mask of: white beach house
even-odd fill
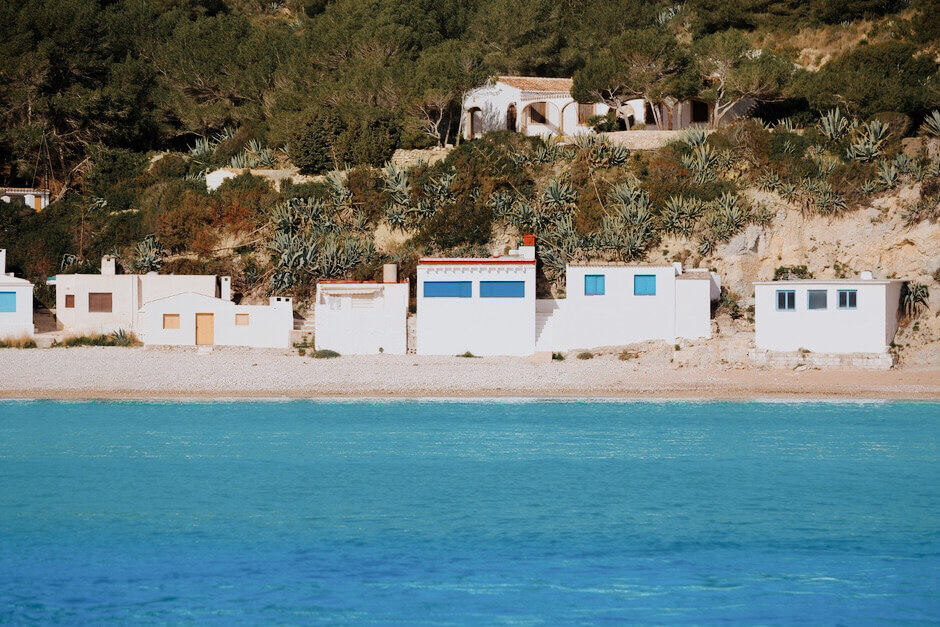
[[[150,301],[187,292],[191,292],[210,297],[222,296],[227,301],[230,297],[230,279],[224,276],[219,279],[214,275],[203,275],[117,274],[114,256],[104,256],[101,263],[101,274],[60,274],[48,279],[47,283],[56,287],[56,317],[63,330],[79,334],[88,333],[107,333],[122,329],[142,334],[142,326],[139,319],[141,308]]]
[[[537,326],[536,351],[560,351],[622,345],[651,340],[675,341],[680,338],[691,339],[711,337],[711,302],[719,297],[720,285],[716,275],[706,270],[684,270],[679,263],[669,266],[645,266],[604,263],[570,264],[566,270],[566,299],[541,299],[537,301]]]
[[[6,273],[6,249],[0,249],[0,339],[12,339],[32,336],[34,331],[33,312],[33,284],[25,279],[14,277],[12,273]]]
[[[476,355],[531,355],[535,348],[535,281],[536,265],[534,236],[526,236],[523,246],[507,255],[489,258],[467,258],[461,259],[421,258],[417,268],[417,353],[424,355],[457,355],[468,351]]]
[[[343,354],[373,354],[384,353],[402,355],[407,353],[407,321],[409,294],[409,281],[397,281],[397,267],[393,264],[387,264],[384,269],[383,282],[337,281],[322,281],[317,284],[315,307],[315,323],[314,344],[317,349],[331,349]]]
[[[897,331],[899,302],[904,280],[874,280],[870,272],[863,272],[860,279],[788,280],[755,283],[755,342],[758,349],[792,352],[800,349],[823,353],[882,353],[887,351]]]
[[[146,345],[197,346],[238,346],[258,348],[290,349],[293,326],[293,312],[292,299],[287,297],[271,297],[268,305],[250,305],[236,304],[227,298],[218,298],[194,292],[186,292],[152,300],[141,308],[142,339]]]

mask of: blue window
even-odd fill
[[[808,290],[808,310],[823,310],[827,309],[827,290]]]
[[[424,297],[440,297],[463,298],[471,298],[471,281],[424,281]]]
[[[634,275],[634,295],[656,295],[656,275]]]
[[[857,309],[857,290],[838,290],[838,309]]]
[[[776,309],[779,311],[795,311],[795,291],[789,290],[777,290],[776,295]]]
[[[524,298],[525,294],[525,285],[524,281],[480,281],[480,298]]]
[[[16,292],[0,292],[0,313],[12,313],[16,312]]]
[[[584,295],[605,295],[605,275],[585,275],[585,280]]]

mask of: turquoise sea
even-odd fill
[[[461,401],[164,403],[0,401],[0,623],[101,623],[560,624],[581,623],[916,624],[940,621],[940,403],[804,403]]]

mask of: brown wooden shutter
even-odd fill
[[[65,295],[65,308],[74,308],[74,302],[75,298],[74,295]]]
[[[112,312],[112,293],[89,293],[88,297],[89,299],[88,312],[103,312],[108,313]]]
[[[589,118],[594,117],[594,103],[589,103],[585,104],[580,102],[578,105],[578,124],[587,124]]]

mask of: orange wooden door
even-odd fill
[[[196,345],[214,345],[214,314],[208,313],[198,313],[195,315],[196,335]]]

